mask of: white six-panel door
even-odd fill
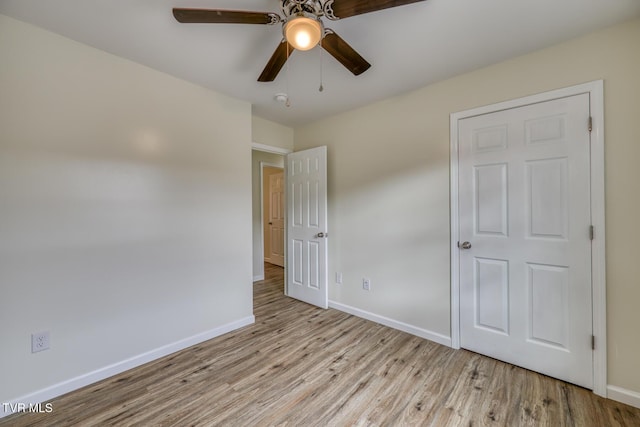
[[[287,155],[287,245],[287,295],[305,302],[324,308],[328,308],[327,234],[326,146],[293,153]]]
[[[463,119],[458,122],[459,156],[460,314],[460,343],[462,347],[589,388],[593,387],[591,256],[590,225],[590,175],[589,94],[583,94]]]

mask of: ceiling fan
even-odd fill
[[[263,82],[274,81],[293,50],[310,50],[318,44],[355,75],[359,75],[367,70],[371,65],[346,42],[331,29],[325,28],[321,18],[325,17],[330,20],[337,20],[371,12],[418,2],[426,0],[281,0],[281,9],[283,16],[275,13],[246,11],[179,8],[173,8],[173,14],[177,21],[183,23],[228,23],[273,25],[282,24],[283,38],[257,80]]]

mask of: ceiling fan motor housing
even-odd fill
[[[319,0],[282,0],[281,9],[287,21],[290,16],[303,12],[309,14],[315,15],[318,19],[323,16],[327,17],[328,19],[335,20],[339,19],[334,14],[332,8],[333,0],[328,0],[323,2]]]

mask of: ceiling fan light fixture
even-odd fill
[[[284,36],[288,43],[292,45],[295,49],[303,51],[309,50],[316,46],[321,40],[323,31],[322,24],[318,19],[309,17],[302,15],[296,15],[284,25]]]

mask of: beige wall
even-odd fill
[[[251,105],[221,95],[0,15],[0,367],[0,402],[7,402],[141,355],[145,353],[252,317],[251,254]],[[30,354],[30,333],[46,330],[51,332],[51,350]]]
[[[635,189],[640,181],[640,126],[640,20],[634,20],[590,35],[429,86],[410,93],[295,129],[295,150],[322,145],[328,145],[329,224],[331,229],[329,269],[331,278],[336,270],[344,273],[344,285],[330,284],[330,299],[441,334],[450,335],[449,178],[449,114],[454,112],[603,78],[605,87],[608,366],[608,383],[640,393],[640,334],[636,331],[640,320],[640,265],[636,246],[640,236],[637,220],[640,209],[640,193]],[[364,276],[372,278],[372,292],[361,291],[361,281]]]
[[[264,119],[256,116],[252,116],[252,142],[292,151],[293,150],[294,132],[292,128]]]

